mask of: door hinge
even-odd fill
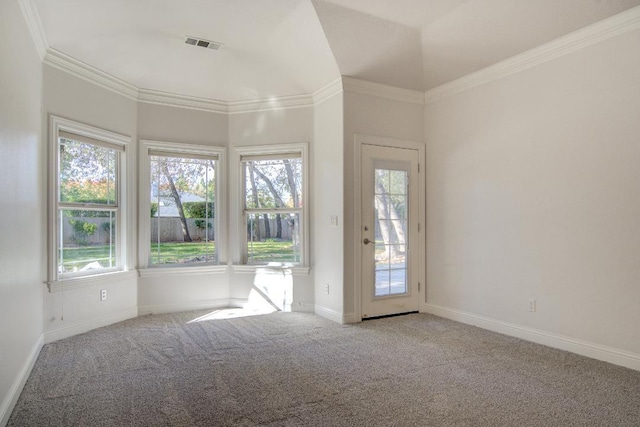
[[[420,292],[421,288],[421,284],[422,283],[418,282],[418,292]]]
[[[418,223],[418,232],[422,231],[421,230],[421,223]]]
[[[418,173],[420,173],[420,163],[418,163]]]

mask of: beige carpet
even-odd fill
[[[279,313],[226,320],[206,320],[190,322],[207,312],[190,312],[166,315],[146,316],[45,345],[9,422],[9,426],[468,426],[640,426],[640,372],[634,371],[515,339],[425,314],[418,314],[370,321],[344,327],[309,314]]]

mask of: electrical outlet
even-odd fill
[[[107,291],[106,289],[102,289],[100,292],[100,300],[103,301],[107,299]]]
[[[528,311],[533,312],[537,311],[536,310],[536,300],[534,299],[530,299],[528,303]]]
[[[326,294],[329,294],[329,284],[325,284],[324,289]]]

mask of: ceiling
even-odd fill
[[[32,0],[36,6],[49,47],[143,89],[229,102],[313,93],[343,75],[414,90],[428,90],[545,43],[640,4],[639,0],[94,0]],[[218,51],[185,44],[186,35],[222,43]]]

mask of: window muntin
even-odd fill
[[[246,233],[246,241],[244,252],[245,263],[251,265],[295,265],[304,264],[303,226],[303,161],[301,153],[290,153],[263,155],[246,155],[241,157],[243,176],[243,214]]]
[[[55,264],[57,277],[90,275],[122,268],[118,237],[118,219],[121,207],[119,202],[120,166],[124,146],[60,130],[57,132],[56,197],[56,237]]]
[[[218,164],[217,156],[209,155],[199,155],[149,150],[150,172],[150,238],[149,265],[193,265],[217,263],[215,219],[216,215],[216,188]]]

